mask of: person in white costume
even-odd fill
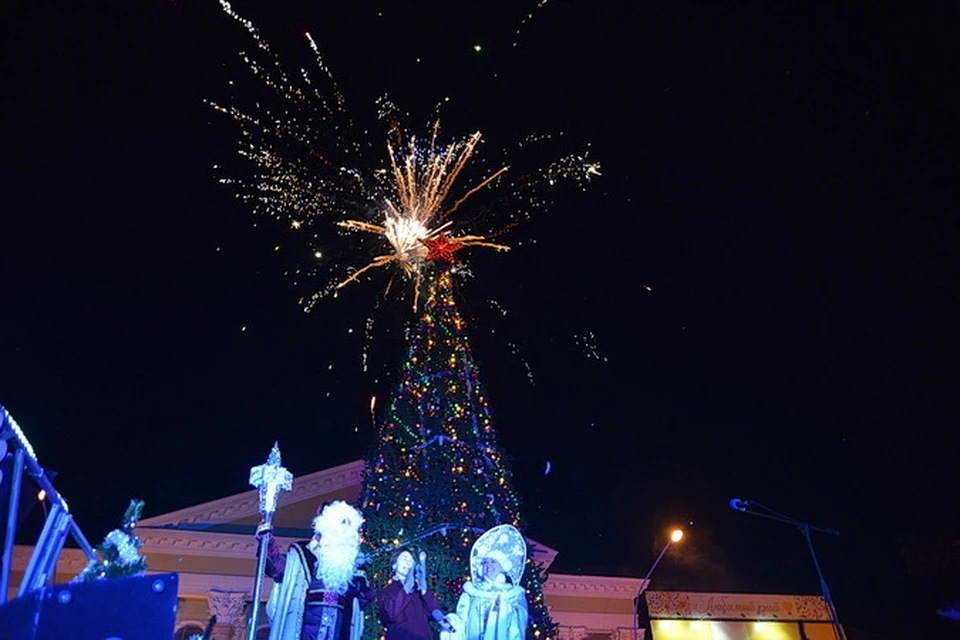
[[[343,501],[335,501],[325,507],[313,523],[315,534],[311,540],[291,544],[282,572],[273,573],[275,582],[265,609],[271,624],[269,640],[359,640],[363,631],[363,609],[375,596],[357,565],[359,553],[360,533],[363,518],[357,510]]]
[[[441,640],[524,640],[528,621],[528,607],[524,588],[519,585],[526,560],[526,546],[524,538],[516,528],[510,525],[500,525],[485,532],[474,544],[470,558],[472,580],[465,582],[455,613],[447,617],[455,630],[452,634],[441,632]]]

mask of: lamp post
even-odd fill
[[[650,567],[641,583],[636,596],[635,601],[633,640],[638,640],[639,620],[639,609],[640,599],[647,587],[654,571],[668,550],[674,543],[678,542],[683,538],[684,532],[680,529],[674,529],[671,533],[666,543],[655,560]]]

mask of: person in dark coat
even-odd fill
[[[418,562],[412,549],[400,549],[394,553],[391,564],[393,572],[392,580],[378,592],[377,599],[382,623],[386,628],[386,640],[432,640],[433,636],[430,620],[436,620],[444,632],[452,630],[446,617],[440,610],[441,605],[437,597],[429,590],[426,580],[425,554],[421,551]]]

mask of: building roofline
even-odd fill
[[[181,524],[223,524],[259,514],[259,493],[256,488],[247,491],[141,520],[138,526],[151,527],[173,526]],[[278,507],[322,496],[361,483],[365,464],[363,460],[355,461],[294,478],[292,491],[279,493],[277,503]]]

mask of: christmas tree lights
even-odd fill
[[[389,581],[389,549],[410,544],[426,552],[430,585],[448,611],[452,610],[469,574],[469,550],[480,533],[496,525],[509,524],[522,529],[518,499],[512,488],[512,475],[499,446],[488,403],[470,349],[465,322],[456,306],[451,268],[438,259],[425,276],[426,290],[421,312],[408,338],[408,357],[367,462],[362,500],[367,542],[382,553],[374,555],[368,570],[376,585]],[[527,591],[530,610],[528,637],[543,640],[555,638],[555,630],[542,596],[542,569],[529,559],[522,584]],[[374,612],[368,612],[367,638],[377,637],[380,629]]]

